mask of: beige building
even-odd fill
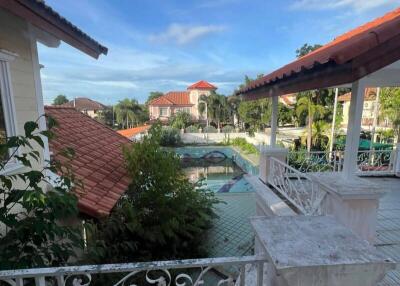
[[[202,80],[191,85],[187,89],[187,91],[175,91],[169,92],[160,97],[153,100],[149,103],[150,120],[155,120],[159,119],[162,121],[166,121],[172,116],[178,112],[185,112],[189,113],[194,121],[199,121],[206,120],[206,115],[199,114],[198,106],[200,97],[203,95],[208,96],[217,89],[217,87],[207,82]]]
[[[0,1],[0,80],[1,108],[0,124],[2,140],[8,137],[24,133],[24,124],[28,121],[34,121],[40,118],[39,123],[41,130],[46,129],[43,100],[37,44],[39,42],[49,47],[57,48],[62,41],[93,57],[98,58],[100,54],[107,54],[107,49],[88,36],[42,1],[30,0],[16,0],[14,1]],[[18,173],[24,169],[21,163],[13,159],[6,167],[5,173]],[[45,148],[36,147],[40,152],[42,160],[39,165],[49,158],[49,149],[46,141]]]

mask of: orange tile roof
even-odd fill
[[[151,126],[152,125],[142,125],[144,126],[140,126],[132,128],[120,130],[116,131],[121,135],[128,138],[131,138],[136,135],[144,132],[148,130]]]
[[[69,107],[46,106],[45,111],[46,115],[50,116],[58,122],[58,126],[54,128],[55,138],[50,141],[50,150],[53,154],[54,158],[62,163],[69,160],[59,153],[68,146],[75,151],[75,156],[70,164],[73,172],[77,178],[83,185],[83,187],[76,187],[75,192],[79,198],[78,207],[81,212],[96,218],[108,215],[123,193],[127,190],[128,186],[131,181],[125,168],[122,150],[123,145],[127,144],[131,144],[131,141],[104,125],[74,109]]]
[[[213,90],[217,89],[217,87],[206,81],[202,80],[191,85],[187,88],[188,90],[193,89],[204,89]]]
[[[157,98],[156,98],[149,103],[149,105],[162,106],[171,106],[175,105],[184,106],[191,106],[193,105],[190,101],[189,91],[172,91],[174,92],[169,92],[164,95]]]
[[[364,100],[368,101],[375,100],[376,96],[376,88],[367,88],[365,89]],[[351,92],[349,92],[347,93],[342,95],[338,97],[338,101],[340,102],[344,102],[352,100],[351,99]]]
[[[60,106],[67,107],[73,107],[80,111],[85,110],[102,110],[106,108],[106,106],[101,103],[88,98],[80,97],[78,98],[76,98],[66,103],[60,105]]]
[[[357,57],[396,37],[400,34],[400,7],[381,17],[354,29],[334,39],[334,40],[318,49],[288,64],[261,78],[253,81],[236,93],[246,93],[267,85],[272,84],[277,81],[293,76],[304,71],[312,69],[331,62],[338,65],[347,63]]]

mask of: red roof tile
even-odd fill
[[[84,97],[80,98],[75,98],[75,99],[61,105],[59,106],[68,107],[73,107],[80,111],[85,110],[102,110],[106,107],[102,103],[92,100],[88,98],[82,98]]]
[[[160,106],[175,106],[173,105],[180,106],[191,106],[193,105],[190,101],[189,91],[172,91],[174,92],[169,92],[164,95],[160,97],[156,98],[149,103],[149,105]]]
[[[144,132],[148,130],[151,126],[152,125],[142,125],[144,126],[140,126],[132,128],[120,130],[116,131],[123,136],[130,138],[136,135]]]
[[[356,28],[338,37],[329,43],[314,51],[286,65],[259,79],[253,81],[237,92],[240,93],[246,93],[275,82],[295,75],[305,70],[309,70],[328,63],[340,64],[344,64],[386,42],[394,38],[400,34],[400,7],[383,16]],[[374,71],[371,68],[370,72]]]
[[[83,187],[78,187],[74,190],[78,196],[79,200],[78,207],[81,212],[94,217],[100,217],[108,215],[120,197],[127,189],[130,182],[130,179],[124,166],[124,160],[122,152],[123,145],[132,143],[131,141],[109,128],[86,115],[79,112],[73,108],[65,107],[45,106],[46,115],[50,116],[58,122],[58,126],[54,128],[55,138],[50,141],[50,150],[57,161],[67,161],[60,153],[65,147],[72,147],[76,153],[71,163],[73,173],[82,181]]]
[[[193,89],[202,89],[213,90],[217,89],[217,87],[213,85],[206,81],[202,80],[191,85],[187,88],[188,90]]]
[[[375,100],[376,96],[376,88],[367,88],[365,89],[364,100],[368,101]],[[349,92],[347,93],[342,95],[338,97],[338,101],[340,102],[344,102],[352,100],[351,99],[351,92]]]

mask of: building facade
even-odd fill
[[[150,120],[157,120],[166,121],[175,114],[179,112],[186,112],[190,114],[193,121],[201,121],[206,120],[206,115],[200,114],[198,109],[199,107],[199,102],[202,96],[208,96],[218,88],[214,85],[203,80],[193,84],[188,87],[186,91],[175,91],[169,92],[160,97],[153,100],[149,103]]]

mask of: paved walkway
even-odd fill
[[[377,249],[393,259],[400,264],[400,178],[365,178],[370,181],[383,187],[381,188],[389,191],[380,201],[380,204],[378,212],[377,242],[376,245]],[[380,286],[385,286],[400,285],[400,266],[397,266],[397,268],[387,274],[383,282],[380,283]]]

